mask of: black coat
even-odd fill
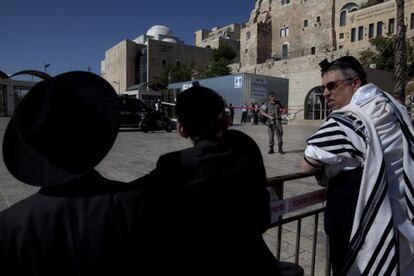
[[[226,133],[221,141],[205,140],[188,149],[167,154],[160,157],[155,170],[148,175],[131,183],[141,187],[145,195],[145,202],[143,206],[146,234],[148,243],[146,247],[147,264],[150,266],[155,276],[166,271],[179,275],[270,275],[278,275],[277,261],[267,247],[261,235],[268,227],[270,222],[269,197],[266,187],[266,176],[261,154],[255,142],[248,136],[238,131],[231,130]]]
[[[60,187],[43,188],[37,193],[7,209],[0,213],[0,275],[60,275],[138,275],[141,268],[138,264],[142,253],[139,239],[143,236],[140,232],[142,228],[141,205],[143,201],[141,192],[128,189],[126,184],[105,179],[94,171],[76,181]]]

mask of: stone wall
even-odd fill
[[[164,70],[162,62],[164,59],[167,64],[177,65],[177,64],[190,66],[196,70],[201,71],[205,70],[212,60],[211,49],[192,46],[188,45],[171,43],[154,40],[148,40],[148,79],[151,81],[162,81]]]
[[[313,46],[315,53],[324,53],[333,49],[332,31],[333,27],[332,16],[332,5],[331,1],[319,1],[292,1],[288,4],[282,5],[280,1],[272,1],[272,15],[271,19],[272,23],[272,33],[273,37],[272,44],[272,56],[276,58],[282,58],[282,49],[283,45],[287,45],[290,59],[291,58],[310,54]],[[288,34],[283,31],[284,30],[288,30]]]
[[[105,67],[105,78],[114,88],[118,93],[126,90],[126,88],[134,84],[135,80],[135,57],[137,50],[137,44],[130,40],[124,40],[110,49],[106,51],[105,56],[105,61],[102,63]]]
[[[235,73],[237,72],[250,73],[278,77],[289,78],[289,107],[290,112],[299,112],[296,118],[303,119],[303,112],[298,111],[303,110],[306,97],[313,88],[321,85],[321,78],[320,69],[318,64],[324,59],[332,60],[340,57],[346,55],[346,51],[336,51],[325,54],[318,54],[278,61],[270,60],[264,63],[251,66],[247,66],[240,68],[235,64],[231,66]]]
[[[378,22],[382,22],[382,36],[395,35],[397,29],[396,10],[396,5],[395,1],[388,1],[376,5],[365,8],[349,13],[346,26],[340,27],[338,26],[338,40],[344,49],[351,50],[358,50],[360,51],[366,49],[371,48],[369,41],[369,25],[373,23],[373,37],[377,37],[377,28]],[[405,3],[405,15],[407,27],[407,37],[412,37],[414,34],[414,29],[410,29],[410,20],[411,16],[414,12],[414,0],[407,0]],[[390,32],[390,20],[394,19],[394,28],[393,32]],[[359,27],[361,27],[363,31],[363,35],[361,40],[359,39],[358,32]],[[351,35],[352,29],[354,29],[355,35],[355,41],[351,42]],[[343,35],[343,40],[339,39],[341,32]]]

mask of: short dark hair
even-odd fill
[[[224,115],[225,104],[224,100],[218,93],[211,89],[201,86],[194,86],[182,92],[177,96],[176,109],[177,120],[186,130],[189,137],[193,139],[199,139],[212,138],[216,136],[222,126],[222,120]]]
[[[319,63],[320,69],[321,67],[321,71],[322,77],[327,71],[339,70],[343,74],[346,79],[351,78],[358,77],[361,81],[361,85],[365,85],[367,82],[367,77],[365,71],[360,63],[355,57],[351,56],[345,56],[337,59],[331,62],[326,59]]]

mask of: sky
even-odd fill
[[[8,74],[12,74],[22,70],[39,70],[44,71],[45,64],[51,64],[46,68],[48,74],[55,75],[68,71],[79,70],[90,70],[95,73],[100,74],[100,62],[104,59],[105,51],[109,49],[125,39],[134,39],[148,30],[152,25],[164,25],[169,27],[173,33],[187,44],[194,45],[194,32],[201,29],[210,29],[216,26],[223,26],[234,23],[247,23],[256,1],[252,0],[210,0],[206,1],[170,0],[74,0],[3,0],[0,9],[0,70]]]

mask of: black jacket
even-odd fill
[[[0,274],[5,276],[14,275],[89,275],[139,275],[141,268],[137,263],[142,258],[141,243],[140,239],[144,236],[140,233],[142,228],[141,205],[143,203],[141,191],[130,190],[126,184],[105,179],[94,171],[74,182],[61,186],[40,189],[40,191],[0,213]]]
[[[216,275],[224,273],[226,275],[278,275],[277,261],[267,247],[261,235],[268,227],[270,222],[269,197],[266,187],[266,176],[261,154],[256,144],[251,138],[239,131],[229,130],[221,140],[205,140],[188,149],[167,154],[160,157],[155,170],[148,175],[131,183],[141,187],[145,195],[143,209],[147,237],[149,237],[146,251],[148,259],[146,263],[152,267],[155,275],[166,271],[186,275]],[[158,266],[151,261],[157,259]]]

